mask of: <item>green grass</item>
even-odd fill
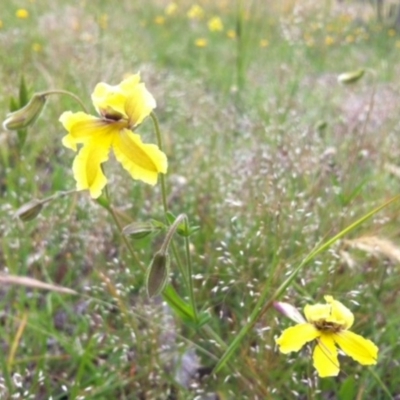
[[[201,229],[189,238],[197,309],[209,311],[211,318],[206,327],[197,330],[163,307],[160,299],[147,299],[144,272],[125,246],[110,214],[84,192],[63,197],[48,204],[37,218],[25,224],[12,217],[16,209],[33,198],[44,198],[75,187],[71,169],[74,153],[61,145],[64,130],[58,119],[64,110],[79,111],[79,106],[69,97],[51,96],[40,118],[29,129],[25,145],[20,150],[16,132],[0,131],[0,179],[1,271],[60,285],[79,291],[78,297],[19,286],[1,287],[0,341],[3,352],[0,379],[0,398],[60,399],[187,399],[216,392],[220,399],[372,399],[385,399],[399,395],[399,264],[400,213],[398,200],[377,214],[308,262],[278,300],[288,302],[301,309],[331,293],[355,313],[354,331],[375,342],[380,350],[377,366],[362,367],[348,357],[340,357],[341,371],[339,377],[319,379],[313,368],[309,347],[298,353],[280,354],[273,340],[292,323],[269,306],[257,320],[224,367],[215,374],[208,374],[251,315],[261,293],[267,293],[267,300],[314,248],[399,193],[400,178],[386,166],[398,164],[400,145],[398,119],[400,35],[372,19],[362,20],[351,2],[336,6],[324,2],[314,9],[305,2],[296,12],[288,1],[279,8],[265,1],[244,2],[241,37],[228,38],[228,30],[238,31],[238,9],[233,2],[201,2],[206,17],[192,22],[186,14],[192,3],[181,1],[174,15],[164,15],[167,2],[97,1],[80,2],[8,0],[0,13],[0,109],[3,120],[8,112],[10,97],[17,97],[21,75],[32,93],[52,89],[66,89],[78,95],[93,112],[89,97],[97,82],[119,83],[125,74],[138,72],[157,101],[157,114],[170,167],[166,180],[169,210],[176,215],[183,213]],[[164,220],[160,186],[154,188],[133,180],[114,159],[105,164],[111,198],[122,226],[135,221]],[[188,387],[177,384],[175,374],[180,359],[190,348],[195,350],[205,376]],[[147,266],[162,244],[163,234],[139,240],[128,238],[142,266]],[[337,84],[337,74],[366,67],[374,71],[352,87]],[[172,257],[171,283],[185,300],[189,296],[175,258]],[[145,142],[156,142],[150,118],[138,130]],[[224,25],[224,32],[208,32],[207,19],[219,15]],[[187,266],[184,240],[178,236],[174,241],[182,266]],[[29,19],[18,19],[14,14],[19,7],[29,10]],[[195,47],[197,38],[207,39],[207,47]],[[164,24],[154,22],[157,16],[165,16]],[[225,345],[216,344],[211,329]],[[107,14],[108,26],[98,23]]]

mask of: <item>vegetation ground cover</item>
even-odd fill
[[[31,94],[51,89],[70,90],[91,106],[90,95],[98,82],[117,84],[126,76],[138,72],[157,102],[156,111],[169,164],[166,180],[169,210],[176,215],[184,213],[199,230],[190,236],[194,293],[198,309],[210,314],[207,326],[228,346],[247,322],[262,292],[272,295],[312,250],[399,193],[399,77],[400,37],[389,14],[379,19],[372,5],[354,2],[271,1],[229,2],[197,1],[197,10],[191,1],[71,1],[7,0],[0,13],[0,106],[3,121],[9,109],[11,97],[18,98],[22,76]],[[278,299],[302,309],[306,304],[322,303],[324,295],[332,295],[352,310],[355,316],[354,331],[373,341],[380,349],[376,366],[362,367],[349,358],[340,356],[341,373],[335,378],[319,378],[312,365],[311,346],[298,353],[280,354],[274,340],[293,323],[270,306],[262,313],[221,370],[210,374],[223,353],[222,345],[176,316],[159,298],[147,299],[145,273],[128,251],[110,214],[84,191],[52,200],[34,220],[25,223],[13,217],[16,209],[34,198],[44,198],[76,187],[71,168],[74,154],[60,143],[66,132],[57,119],[66,110],[79,111],[73,98],[52,96],[36,123],[29,127],[24,145],[15,132],[0,130],[0,178],[1,268],[3,273],[29,277],[78,291],[77,296],[12,284],[1,288],[1,395],[5,398],[60,399],[164,399],[213,398],[276,399],[304,398],[375,399],[394,398],[400,394],[399,367],[399,208],[396,201],[367,220],[308,262]],[[132,180],[115,160],[106,164],[110,195],[121,225],[164,218],[160,186],[152,187]],[[149,265],[163,240],[163,235],[152,235],[138,241],[127,237],[142,265]],[[337,83],[339,73],[364,69],[365,75],[351,86]],[[172,260],[171,283],[186,300],[184,278]],[[151,123],[144,123],[139,132],[146,142],[156,142]],[[184,240],[178,236],[175,241],[179,259],[185,259]],[[181,365],[195,364],[196,376],[185,376]]]

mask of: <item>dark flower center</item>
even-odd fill
[[[330,332],[336,332],[334,333],[341,331],[343,328],[343,326],[339,324],[333,322],[329,322],[325,320],[320,320],[318,321],[314,321],[313,323],[316,328],[321,331]]]

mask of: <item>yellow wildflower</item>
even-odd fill
[[[231,29],[227,31],[227,37],[231,39],[235,39],[236,37],[236,31],[232,29]]]
[[[263,47],[264,48],[269,46],[269,41],[267,39],[264,39],[260,40],[260,47]]]
[[[334,44],[335,43],[335,39],[331,36],[330,35],[326,36],[325,40],[325,44],[328,46],[330,46]]]
[[[373,342],[362,337],[348,330],[353,325],[354,317],[350,310],[331,296],[324,296],[326,304],[305,305],[304,311],[307,321],[303,322],[299,321],[298,325],[286,329],[276,341],[279,347],[281,352],[285,354],[294,351],[298,351],[307,343],[313,340],[317,341],[313,354],[313,363],[320,377],[337,376],[340,370],[336,345],[340,347],[342,351],[359,363],[363,365],[372,365],[377,363],[378,349]]]
[[[199,19],[203,18],[204,14],[204,11],[199,5],[195,4],[189,9],[189,10],[187,13],[188,18],[191,19]]]
[[[171,15],[175,14],[178,8],[177,4],[173,2],[172,2],[168,4],[165,9],[165,14],[167,15]]]
[[[32,44],[32,49],[33,51],[38,53],[42,51],[42,47],[41,44],[40,44],[36,42]]]
[[[198,38],[197,40],[196,38],[195,44],[197,47],[201,47],[202,48],[207,46],[207,44],[208,44],[206,39],[202,38]]]
[[[92,101],[100,117],[89,115],[83,112],[65,112],[60,116],[60,121],[69,133],[63,139],[63,145],[77,152],[77,144],[82,145],[73,163],[73,169],[74,177],[77,183],[77,190],[89,190],[92,198],[98,198],[107,181],[102,169],[101,164],[108,160],[109,152],[112,147],[116,158],[129,173],[133,179],[137,179],[153,185],[157,183],[158,173],[167,173],[167,159],[165,155],[156,145],[143,143],[140,136],[130,131],[140,125],[156,106],[155,100],[143,83],[140,82],[140,75],[136,74],[124,80],[118,85],[113,86],[102,82],[97,84],[92,95]]]
[[[27,19],[29,16],[29,12],[25,9],[18,9],[16,12],[16,17],[20,19]]]
[[[100,15],[98,19],[98,23],[100,27],[100,28],[104,30],[108,28],[108,26],[109,16],[105,13],[104,13]]]
[[[165,17],[163,16],[156,16],[154,20],[155,24],[159,25],[163,25],[165,22]]]
[[[208,22],[208,27],[211,32],[222,31],[223,31],[223,24],[220,18],[218,17],[212,17]]]

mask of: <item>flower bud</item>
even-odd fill
[[[159,294],[163,291],[168,281],[169,274],[170,258],[167,252],[158,251],[155,255],[149,267],[147,272],[146,283],[148,296],[151,297],[155,296]]]
[[[363,69],[357,69],[359,70],[342,73],[338,77],[338,82],[346,85],[347,84],[352,84],[356,82],[364,76],[365,70]]]
[[[282,302],[274,302],[273,305],[276,310],[292,320],[298,323],[303,323],[306,321],[305,320],[301,313],[295,307],[288,303]]]
[[[151,234],[160,230],[160,228],[150,221],[151,222],[135,222],[128,225],[123,228],[123,234],[127,236],[131,236],[134,239],[141,239],[146,237]]]
[[[20,219],[24,222],[26,222],[35,219],[40,213],[43,207],[43,202],[39,200],[35,199],[33,199],[27,203],[22,206],[15,212],[14,217]]]
[[[46,94],[38,93],[34,94],[30,101],[22,108],[14,112],[7,114],[7,118],[3,123],[3,128],[9,131],[18,130],[23,129],[34,123],[42,111],[45,104],[46,98]]]

